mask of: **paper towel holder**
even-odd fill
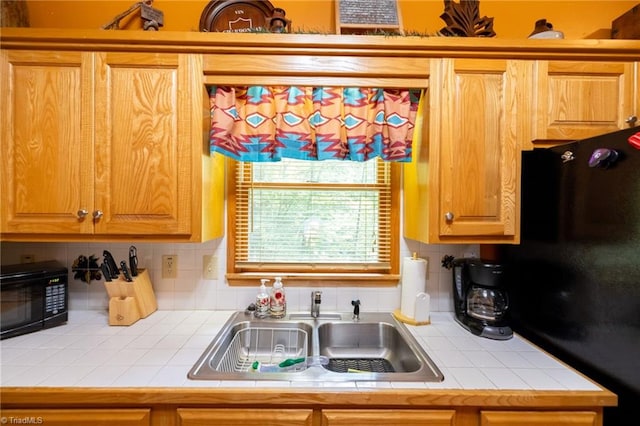
[[[415,302],[416,304],[415,314],[415,318],[410,318],[405,315],[403,315],[400,309],[394,310],[393,315],[396,319],[404,323],[411,325],[418,326],[423,325],[427,325],[431,323],[430,318],[430,309],[429,311],[430,298],[428,294],[424,292],[417,294]]]
[[[415,280],[409,281],[408,289],[405,285],[405,269],[411,264],[407,263],[403,268],[402,297],[401,308],[394,311],[393,316],[400,321],[412,325],[425,325],[430,324],[430,297],[425,290],[425,282],[421,286],[415,287]],[[427,260],[417,258],[417,253],[413,251],[411,259],[405,257],[405,261],[410,262],[415,266],[417,260],[421,261],[423,270],[419,272],[426,277]]]

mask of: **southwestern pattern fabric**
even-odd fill
[[[210,88],[211,125],[210,138],[210,149],[241,161],[261,162],[280,161],[283,157],[305,160],[341,160],[364,161],[377,157],[387,161],[410,162],[415,121],[421,94],[420,89],[337,88],[282,86],[255,86],[241,87],[215,86]]]

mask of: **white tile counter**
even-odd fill
[[[108,312],[94,311],[71,311],[66,325],[0,341],[0,386],[5,387],[277,387],[321,387],[359,389],[383,388],[422,389],[485,389],[599,391],[599,386],[518,336],[506,341],[496,341],[474,336],[455,323],[451,313],[433,313],[430,326],[407,326],[423,345],[429,355],[446,377],[441,383],[407,382],[359,382],[321,383],[253,381],[196,381],[187,379],[187,373],[232,313],[228,311],[158,311],[128,327],[108,326]]]

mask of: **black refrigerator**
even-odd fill
[[[618,408],[605,408],[604,426],[637,425],[640,400],[640,150],[635,145],[640,137],[640,126],[546,149],[537,149],[523,153],[521,244],[503,248],[504,259],[512,274],[509,284],[511,315],[514,330],[617,394],[619,399]]]

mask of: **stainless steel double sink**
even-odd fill
[[[271,380],[325,382],[338,381],[387,381],[438,382],[444,379],[443,375],[405,325],[389,313],[361,313],[359,320],[354,320],[351,313],[323,313],[315,319],[309,313],[292,313],[281,319],[257,319],[242,312],[236,312],[229,319],[189,372],[188,377],[194,380]]]

